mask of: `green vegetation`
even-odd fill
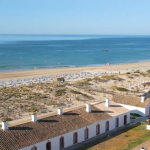
[[[4,122],[9,121],[13,120],[12,119],[7,117],[4,117],[3,120]]]
[[[146,77],[148,74],[144,72],[140,72],[140,75]]]
[[[53,100],[51,104],[53,105],[56,105],[56,102],[54,101]]]
[[[127,77],[131,79],[135,78],[131,75],[127,74]]]
[[[125,73],[128,74],[132,74],[129,72]]]
[[[112,75],[108,76],[103,76],[100,78],[107,80],[113,80],[122,81],[123,79],[115,75]]]
[[[144,130],[145,135],[144,133],[144,135],[140,137],[135,140],[133,140],[128,144],[126,148],[122,149],[123,150],[129,150],[137,146],[150,139],[150,134],[148,130],[147,132]],[[142,130],[145,128],[146,130],[146,128],[145,124],[144,124],[140,126],[135,128],[135,129],[132,130],[139,132],[140,129]],[[143,128],[140,127],[145,127]]]
[[[103,79],[99,77],[96,77],[92,79],[97,82],[107,82],[107,80],[105,79]]]
[[[148,73],[150,73],[150,70],[147,71],[147,73],[146,72],[140,72],[140,70],[135,70],[137,71],[133,71],[135,72],[131,74],[134,76],[139,76],[140,75],[145,77],[149,74],[147,74]]]
[[[150,74],[150,70],[145,71]]]
[[[82,93],[77,91],[71,90],[70,92],[74,94],[82,94]]]
[[[141,115],[134,113],[130,113],[131,116],[136,117],[143,117]]]
[[[125,91],[123,92],[130,91],[128,89],[121,87],[117,87],[115,88],[119,91]]]
[[[127,89],[122,87],[112,86],[111,89],[113,90],[117,89],[119,91],[124,91],[125,92],[130,90]]]
[[[55,94],[56,98],[57,96],[61,96],[64,95],[66,90],[64,89],[60,89],[56,91],[55,90]]]
[[[134,76],[139,76],[139,74],[135,73],[131,74]]]
[[[70,92],[74,94],[80,94],[84,97],[89,99],[91,97],[89,96],[88,95],[77,91],[71,90]]]
[[[136,70],[136,71],[133,72],[135,73],[140,73],[140,70]]]
[[[75,82],[75,84],[81,86],[89,84],[90,80],[91,81],[93,80],[91,78],[88,78]]]
[[[133,148],[150,139],[150,131],[148,130],[146,130],[146,124],[143,124],[139,123],[134,127],[130,127],[120,130],[113,132],[115,133],[109,134],[109,137],[102,137],[104,138],[99,137],[96,139],[92,140],[89,142],[84,144],[77,149],[80,150],[99,150],[99,149],[101,146],[103,150],[129,150]]]
[[[112,80],[113,80],[121,81],[124,80],[116,75],[111,75],[107,76],[97,77],[93,78],[94,81],[99,82],[106,82]]]
[[[33,106],[31,106],[30,110],[31,112],[35,112],[36,110],[37,109]]]

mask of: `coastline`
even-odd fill
[[[29,78],[38,77],[54,75],[58,75],[72,73],[87,71],[94,71],[113,72],[120,71],[122,73],[134,70],[138,70],[145,71],[150,69],[150,61],[147,61],[143,62],[130,63],[124,64],[116,64],[108,66],[105,65],[101,66],[95,66],[77,67],[59,68],[42,69],[36,70],[28,70],[20,71],[10,72],[6,72],[0,73],[0,81],[7,81],[12,79],[13,80]]]

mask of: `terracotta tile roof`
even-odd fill
[[[0,150],[15,150],[20,149],[27,146],[36,144],[37,143],[54,137],[65,134],[65,133],[70,132],[79,128],[85,127],[92,124],[102,120],[105,120],[112,117],[104,111],[104,112],[94,106],[92,106],[92,113],[87,113],[84,108],[86,107],[67,112],[60,116],[58,115],[51,116],[40,120],[39,119],[37,123],[30,122],[19,125],[13,127],[9,127],[9,130],[4,131],[0,128]]]
[[[146,82],[146,83],[141,84],[145,86],[150,86],[150,82]]]
[[[150,98],[147,98],[142,104],[141,99],[141,98],[136,96],[122,95],[117,94],[112,97],[112,101],[116,102],[117,103],[129,105],[139,107],[145,108],[148,104],[150,102]]]
[[[110,107],[106,107],[105,105],[105,101],[95,105],[94,106],[100,109],[101,109],[108,114],[113,117],[116,116],[117,116],[124,113],[129,112],[127,109],[119,105],[113,101],[111,99],[110,103]]]

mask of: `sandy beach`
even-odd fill
[[[139,63],[122,64],[118,65],[102,66],[92,66],[84,67],[66,68],[60,68],[50,69],[34,70],[20,71],[12,72],[8,72],[0,73],[0,81],[7,81],[11,79],[13,80],[29,78],[35,77],[39,77],[53,75],[59,75],[63,74],[79,72],[88,71],[104,71],[108,72],[112,71],[113,72],[120,71],[120,73],[128,72],[129,71],[136,70],[145,71],[150,69],[150,62],[137,62]]]

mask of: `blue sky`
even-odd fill
[[[0,0],[0,34],[125,34],[150,35],[150,0]]]

